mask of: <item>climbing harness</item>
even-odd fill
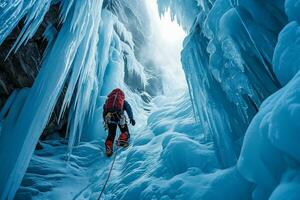
[[[108,128],[108,124],[117,124],[121,126],[122,127],[124,127],[127,123],[127,119],[125,115],[118,112],[108,112],[105,117],[104,123],[104,127],[106,131]]]
[[[120,147],[116,145],[116,149],[113,159],[110,169],[105,182],[102,189],[100,194],[98,200],[100,200],[103,194],[108,182],[110,178],[111,174],[116,158],[119,148]]]

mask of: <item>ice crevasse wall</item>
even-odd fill
[[[300,128],[298,124],[300,95],[299,86],[299,25],[300,21],[299,10],[300,1],[296,0],[277,1],[243,0],[157,0],[161,15],[169,9],[172,16],[189,34],[185,40],[182,55],[182,62],[188,84],[194,112],[207,141],[213,141],[214,151],[223,170],[216,173],[221,185],[211,185],[211,190],[224,195],[228,192],[223,189],[229,180],[226,174],[233,170],[243,178],[231,180],[235,186],[247,181],[252,186],[248,195],[255,199],[296,199],[300,197],[299,162],[299,151],[298,146]],[[92,124],[101,121],[101,107],[105,94],[116,85],[123,85],[130,100],[137,105],[142,105],[143,101],[134,93],[130,92],[124,84],[124,76],[132,80],[128,83],[139,83],[137,87],[131,89],[143,92],[147,84],[146,68],[137,60],[139,56],[133,51],[143,40],[143,29],[134,30],[142,37],[133,37],[128,30],[139,25],[121,22],[110,12],[102,8],[103,4],[120,14],[124,5],[117,1],[113,4],[109,1],[60,1],[62,26],[55,38],[47,31],[48,46],[42,67],[32,87],[13,92],[1,112],[0,159],[8,161],[0,165],[0,198],[12,198],[17,190],[40,135],[48,120],[60,94],[65,89],[62,112],[66,107],[69,114],[69,154],[74,144],[81,138],[88,139],[96,136],[92,134],[81,136],[83,127],[90,133],[101,132]],[[12,4],[5,2],[1,7],[4,14],[0,15],[1,27],[0,43],[2,43],[23,16],[27,16],[21,33],[13,48],[16,49],[34,35],[43,17],[53,2],[49,0],[38,1],[28,0]],[[137,14],[136,18],[143,21],[143,10],[136,1],[123,1],[127,8],[139,8],[139,12],[128,12]],[[115,85],[107,84],[118,71],[120,82]],[[18,134],[22,129],[22,135]],[[120,17],[125,20],[126,16]]]
[[[50,7],[54,4],[60,3],[60,14],[61,26],[57,33],[51,31],[51,23],[44,34],[48,42],[40,70],[31,88],[26,88],[15,90],[8,99],[1,111],[0,154],[1,160],[5,160],[0,167],[0,199],[12,199],[20,184],[40,135],[50,119],[53,110],[60,96],[63,95],[59,119],[63,116],[64,111],[68,113],[68,155],[72,153],[73,146],[80,141],[85,140],[97,139],[104,130],[98,125],[102,123],[102,106],[108,91],[116,87],[120,87],[126,91],[127,97],[135,109],[143,108],[142,104],[150,98],[146,91],[147,86],[151,88],[147,83],[149,79],[146,75],[145,68],[138,60],[138,56],[135,51],[139,43],[147,42],[147,32],[148,16],[144,6],[136,1],[126,1],[118,2],[91,0],[85,1],[40,1],[31,0],[14,2],[6,1],[1,3],[0,28],[1,32],[0,43],[2,43],[21,19],[25,16],[24,24],[18,38],[10,51],[16,51],[34,35]],[[131,31],[135,28],[137,37],[133,38]],[[157,90],[152,89],[152,93],[161,92],[159,86]],[[112,9],[117,9],[119,16],[115,15]],[[156,82],[155,76],[151,76],[152,82]],[[127,12],[120,12],[126,7]],[[132,12],[135,8],[138,11]],[[83,129],[87,130],[82,134]]]
[[[299,105],[299,70],[300,66],[299,57],[300,48],[299,43],[299,9],[300,1],[296,0],[277,1],[241,0],[225,0],[207,1],[203,0],[187,1],[161,1],[159,9],[163,12],[169,8],[173,17],[181,24],[193,21],[189,31],[189,36],[185,39],[182,60],[194,106],[195,114],[205,130],[206,137],[213,140],[218,159],[224,168],[236,166],[239,173],[252,184],[251,195],[253,199],[296,199],[300,198],[299,165],[299,150],[298,146],[300,129],[298,121],[300,112]],[[186,11],[199,9],[197,15],[185,15]]]

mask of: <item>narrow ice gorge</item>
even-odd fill
[[[130,128],[132,135],[130,148],[119,151],[111,176],[102,199],[225,199],[289,199],[300,199],[299,156],[300,127],[298,121],[300,114],[300,58],[299,32],[300,28],[299,0],[156,0],[79,0],[75,1],[57,0],[21,0],[0,2],[0,86],[1,91],[0,138],[0,199],[98,199],[112,160],[103,154],[103,145],[106,135],[102,125],[102,106],[108,93],[114,88],[119,87],[125,91],[126,97],[133,107],[137,125]],[[34,150],[39,140],[42,150]],[[169,35],[164,35],[164,31],[169,31]]]

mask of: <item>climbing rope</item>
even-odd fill
[[[116,145],[116,149],[112,163],[108,174],[106,180],[104,184],[101,192],[99,196],[98,200],[100,200],[104,192],[108,182],[110,178],[113,167],[115,162],[119,147],[120,146]]]

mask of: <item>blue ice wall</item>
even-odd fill
[[[68,160],[74,146],[82,139],[86,141],[93,139],[99,139],[99,135],[104,136],[102,127],[102,106],[103,100],[109,91],[115,87],[119,87],[125,90],[128,95],[127,99],[133,104],[143,104],[138,94],[131,94],[130,88],[138,87],[142,92],[145,87],[147,80],[143,66],[136,58],[134,47],[133,35],[117,17],[106,9],[102,10],[102,1],[88,0],[90,1],[61,1],[61,19],[63,24],[56,38],[52,40],[53,44],[49,46],[40,71],[32,87],[28,89],[14,92],[2,111],[1,117],[0,152],[0,159],[6,160],[0,167],[0,199],[12,199],[20,184],[38,140],[49,119],[61,93],[64,87],[66,91],[61,109],[61,115],[68,107]],[[58,1],[19,1],[15,3],[6,1],[3,5],[3,14],[1,13],[1,29],[6,31],[1,35],[0,44],[22,17],[26,16],[26,22],[20,35],[13,48],[17,48],[34,34],[51,4]],[[123,1],[133,11],[144,5],[131,1]],[[131,86],[124,83],[124,79],[131,79],[136,84]],[[86,134],[82,135],[83,128],[87,128]],[[137,108],[142,106],[134,106]]]
[[[0,190],[1,198],[7,198],[12,199],[15,193],[18,188],[29,162],[39,137],[47,123],[61,91],[66,81],[68,75],[71,71],[71,79],[69,88],[74,88],[74,85],[77,81],[72,82],[72,77],[77,75],[80,70],[84,71],[80,78],[84,77],[87,81],[87,87],[91,89],[94,78],[86,79],[93,66],[94,56],[85,57],[97,46],[92,42],[97,39],[97,33],[101,15],[101,1],[94,2],[92,1],[77,1],[73,3],[70,2],[71,8],[51,50],[43,63],[40,71],[32,87],[27,93],[25,98],[23,93],[18,93],[18,97],[22,97],[24,101],[14,102],[8,111],[6,116],[2,121],[4,127],[1,132],[0,142],[1,146],[0,155],[1,159],[6,160],[1,166]],[[85,112],[86,108],[82,107],[81,114]],[[92,10],[91,6],[92,2],[96,9]],[[17,115],[17,118],[11,118],[12,115]],[[79,88],[77,95],[81,93]],[[82,101],[89,101],[89,99],[85,99]],[[34,11],[33,15],[37,14]],[[84,97],[89,98],[89,95]]]
[[[300,37],[299,32],[300,25],[299,4],[300,2],[296,0],[289,0],[285,2],[285,12],[288,17],[289,21],[280,33],[273,57],[273,69],[276,75],[283,87],[264,101],[258,113],[252,121],[247,131],[238,164],[239,171],[250,181],[254,183],[253,199],[300,199],[299,164],[299,147],[298,143],[299,139],[300,127],[298,122],[300,111],[299,106],[300,98],[299,59],[299,55],[300,45],[299,41]]]
[[[193,99],[194,109],[195,114],[200,124],[204,125],[206,137],[213,140],[216,146],[216,151],[217,155],[224,167],[235,164],[240,150],[244,134],[250,122],[264,99],[281,87],[280,83],[275,76],[272,69],[272,59],[279,32],[287,22],[287,18],[284,12],[284,2],[278,1],[274,2],[268,1],[264,2],[258,1],[231,1],[227,0],[207,1],[190,1],[197,4],[198,14],[195,16],[193,26],[188,30],[189,34],[184,43],[184,49],[182,52],[182,61],[189,86],[191,98]],[[177,7],[182,9],[175,14],[183,18],[185,10],[190,10],[190,6],[177,3]],[[161,6],[169,6],[172,11],[172,3],[165,1]]]
[[[274,1],[244,0],[227,1],[223,0],[210,1],[198,0],[200,10],[185,42],[182,54],[182,62],[185,70],[196,117],[201,125],[206,129],[205,133],[214,143],[216,153],[224,168],[235,164],[238,158],[237,169],[244,179],[253,184],[251,199],[296,199],[300,198],[299,189],[299,152],[296,141],[299,141],[300,128],[297,122],[299,118],[299,6],[299,0]],[[172,10],[171,1],[163,1],[168,4]],[[181,9],[188,9],[187,5],[181,5]],[[178,11],[177,16],[182,14]]]

